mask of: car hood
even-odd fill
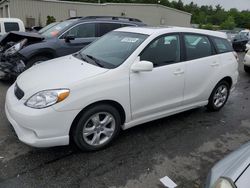
[[[33,43],[40,42],[45,39],[44,38],[43,36],[37,33],[21,32],[11,32],[3,36],[0,40],[0,45],[3,46],[7,44],[9,42],[19,42],[21,40],[26,38],[28,41],[28,43]]]
[[[216,164],[211,170],[206,188],[210,188],[217,180],[217,179],[221,177],[225,177],[230,178],[234,183],[236,180],[245,169],[250,163],[250,142],[248,142],[238,149],[232,153],[227,156]]]
[[[40,91],[49,89],[68,88],[70,89],[73,85],[80,81],[96,76],[103,73],[107,72],[109,69],[102,68],[88,63],[76,58],[71,55],[62,57],[48,61],[42,63],[34,66],[22,73],[17,79],[17,83],[20,88],[25,92],[25,99],[31,95]]]

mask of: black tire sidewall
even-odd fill
[[[72,135],[72,139],[78,148],[83,151],[93,151],[103,149],[106,147],[116,138],[120,131],[121,127],[121,120],[119,112],[113,106],[104,104],[99,104],[101,105],[96,105],[89,108],[82,114],[79,120],[76,124],[77,125],[73,128]],[[82,135],[83,127],[87,120],[93,115],[99,112],[107,112],[113,115],[113,116],[115,120],[115,130],[112,136],[109,141],[102,145],[98,146],[92,146],[86,143],[84,140]]]
[[[209,102],[207,106],[210,111],[218,111],[222,108],[223,108],[227,101],[229,97],[230,93],[230,88],[229,83],[225,81],[222,81],[218,83],[213,90],[209,98]],[[224,103],[221,107],[216,107],[214,104],[214,100],[213,102],[214,96],[218,88],[218,87],[222,86],[220,85],[223,85],[227,87],[228,93],[226,100]]]
[[[248,66],[244,65],[244,69],[246,73],[250,73],[250,66]]]

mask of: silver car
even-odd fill
[[[246,143],[248,144],[245,144],[241,147],[216,164],[211,170],[207,178],[206,186],[204,187],[209,188],[249,188],[250,186],[250,142]]]

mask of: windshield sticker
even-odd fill
[[[138,38],[131,38],[127,37],[125,38],[124,38],[120,41],[123,42],[134,43],[138,41],[140,39]]]

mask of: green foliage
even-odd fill
[[[205,28],[211,28],[211,25],[214,27],[213,25],[220,26],[224,29],[229,28],[231,29],[235,27],[244,28],[249,28],[250,30],[250,12],[249,10],[245,11],[239,11],[235,8],[233,8],[228,11],[227,11],[220,5],[219,4],[215,6],[216,7],[206,5],[200,6],[199,6],[193,2],[186,4],[183,3],[182,0],[173,1],[167,0],[100,0],[101,3],[106,3],[110,2],[119,3],[140,3],[155,4],[159,4],[173,8],[188,12],[192,14],[192,16],[191,23],[195,24],[199,24],[201,27],[205,26]],[[70,1],[76,1],[93,3],[97,3],[100,1],[96,0],[67,0]]]
[[[48,15],[47,18],[46,25],[49,25],[51,23],[56,22],[56,20],[54,16],[52,16]]]
[[[221,27],[220,25],[221,29],[227,30],[231,30],[235,28],[236,26],[235,21],[233,16],[229,16],[221,25]]]

